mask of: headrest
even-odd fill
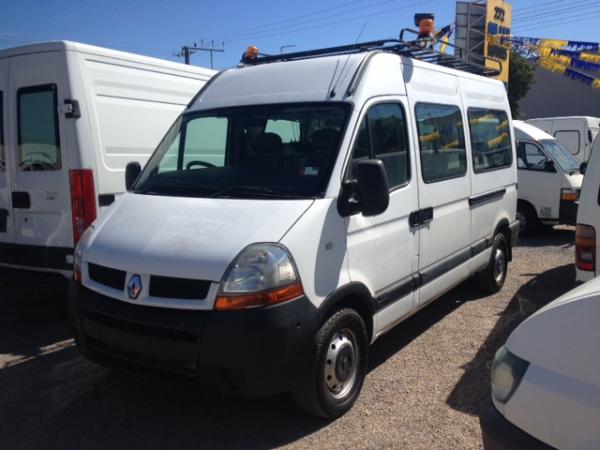
[[[281,137],[278,134],[270,132],[264,132],[257,136],[255,143],[255,150],[257,154],[272,154],[281,153],[283,145]]]

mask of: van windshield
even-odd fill
[[[570,151],[565,148],[558,140],[550,139],[540,141],[546,151],[562,170],[564,172],[571,174],[577,172],[579,169],[579,163],[573,156]]]
[[[323,196],[339,148],[351,106],[345,103],[307,104],[283,104],[239,107],[183,114],[173,125],[148,162],[134,187],[134,191],[141,194],[198,197],[259,198],[310,198]]]

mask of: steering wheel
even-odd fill
[[[208,168],[217,167],[213,164],[208,162],[196,160],[192,161],[191,161],[186,164],[186,170],[190,170],[192,166],[200,166]]]

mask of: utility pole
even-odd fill
[[[175,56],[179,57],[183,57],[185,64],[190,64],[190,56],[196,52],[202,51],[206,51],[210,53],[210,61],[211,69],[213,69],[213,52],[224,52],[224,42],[222,42],[220,48],[215,47],[214,43],[211,39],[210,43],[210,47],[204,45],[204,41],[202,41],[199,47],[195,42],[193,46],[182,46],[180,52],[175,53]]]

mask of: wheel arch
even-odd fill
[[[352,282],[337,288],[327,296],[327,297],[319,307],[320,321],[321,325],[336,311],[344,307],[348,307],[354,309],[364,320],[367,330],[369,341],[371,341],[373,334],[373,318],[375,310],[375,301],[368,288],[363,283],[357,282]]]

